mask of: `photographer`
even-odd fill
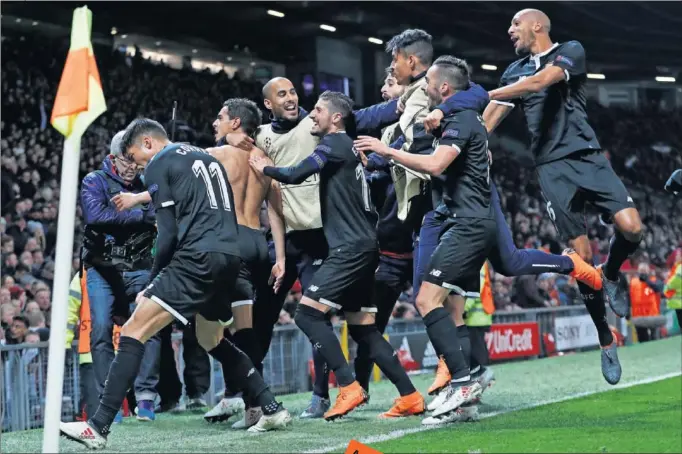
[[[86,271],[86,281],[90,304],[92,327],[90,338],[92,357],[98,392],[102,391],[110,366],[114,358],[114,347],[112,341],[113,319],[117,317],[127,318],[136,296],[148,284],[153,260],[152,249],[156,233],[154,208],[151,204],[128,211],[118,213],[111,199],[117,194],[130,191],[139,192],[144,190],[137,166],[121,156],[120,147],[123,131],[114,136],[111,143],[111,154],[105,158],[101,169],[90,173],[82,181],[81,198],[85,227],[81,257]],[[154,406],[158,376],[160,342],[158,335],[147,341],[142,367],[134,385],[138,407],[136,412],[138,420],[150,421],[155,419]]]

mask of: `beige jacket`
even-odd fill
[[[400,101],[405,107],[399,121],[399,125],[405,137],[405,142],[402,147],[401,151],[409,151],[414,139],[413,130],[415,124],[423,122],[428,113],[428,98],[426,94],[426,81],[423,77],[408,86]],[[412,199],[421,193],[423,183],[431,178],[427,175],[408,169],[398,164],[394,164],[391,168],[398,204],[398,218],[403,221],[407,218],[411,205]]]

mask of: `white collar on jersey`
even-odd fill
[[[548,49],[540,53],[534,55],[530,55],[530,59],[534,62],[536,69],[536,70],[540,68],[540,58],[546,55],[560,45],[560,43],[556,42]]]

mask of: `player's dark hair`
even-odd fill
[[[353,101],[350,97],[340,92],[336,92],[327,90],[320,95],[319,100],[324,101],[328,104],[328,108],[331,113],[341,113],[344,125],[348,127],[348,119],[352,117]]]
[[[423,30],[419,29],[409,29],[393,37],[386,45],[386,51],[391,54],[397,51],[402,52],[405,56],[414,55],[423,65],[430,65],[433,60],[433,53],[432,36]]]
[[[439,56],[432,65],[438,67],[438,74],[441,80],[447,81],[452,88],[458,91],[468,89],[470,82],[470,74],[469,67],[466,61],[450,55]]]
[[[139,138],[144,135],[151,135],[161,139],[169,139],[166,131],[160,123],[154,120],[147,118],[138,118],[131,122],[126,129],[121,142],[121,156],[127,156],[127,152],[132,145],[136,143]]]
[[[228,114],[230,118],[239,118],[241,122],[241,127],[245,134],[251,136],[262,123],[262,112],[254,102],[250,100],[242,98],[231,98],[224,102],[223,106],[227,109]]]

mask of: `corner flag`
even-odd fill
[[[74,10],[71,35],[71,44],[56,96],[50,121],[53,127],[65,136],[61,179],[53,296],[49,345],[48,372],[43,441],[43,453],[57,453],[59,449],[59,426],[61,419],[62,391],[64,372],[67,310],[72,259],[78,183],[81,138],[90,124],[107,109],[91,43],[92,12],[85,6]]]

